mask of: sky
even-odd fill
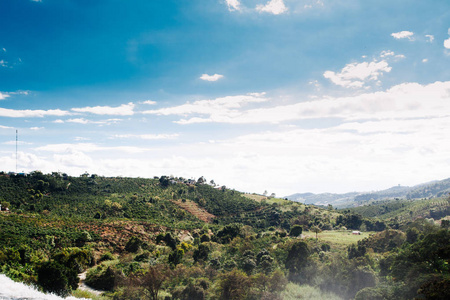
[[[39,170],[45,173],[61,172],[76,176],[86,173],[107,176],[145,177],[168,175],[187,178],[204,178],[243,192],[268,193],[284,196],[299,192],[342,192],[379,190],[398,185],[412,185],[450,177],[450,2],[446,0],[424,1],[416,0],[146,0],[1,0],[0,5],[0,170],[24,172]]]

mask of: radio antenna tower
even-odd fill
[[[16,172],[17,174],[18,157],[18,150],[17,152],[18,148],[18,131],[16,128]]]

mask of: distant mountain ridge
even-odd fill
[[[351,192],[342,194],[328,193],[315,194],[313,193],[297,193],[284,197],[290,200],[300,202],[307,204],[322,205],[326,205],[330,204],[336,207],[351,207],[361,205],[369,201],[374,201],[398,198],[403,199],[412,199],[427,198],[442,197],[450,193],[450,178],[442,180],[429,182],[417,185],[411,187],[407,186],[395,186],[388,189],[374,192]]]

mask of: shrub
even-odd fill
[[[79,280],[75,269],[68,268],[56,262],[48,261],[41,266],[38,270],[38,285],[42,287],[45,292],[55,293],[56,294],[64,297],[68,295],[71,290],[77,290]]]
[[[303,230],[302,226],[298,225],[293,225],[295,226],[292,226],[289,235],[290,233],[290,236],[298,237],[299,236],[302,234],[302,230]]]
[[[116,281],[116,274],[110,266],[105,269],[105,267],[101,265],[96,268],[92,269],[88,272],[85,280],[86,284],[96,289],[110,291],[114,288]]]
[[[126,251],[134,253],[138,251],[142,245],[143,244],[141,240],[137,237],[134,236],[130,238],[130,239],[125,246],[125,249]]]

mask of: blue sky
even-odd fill
[[[408,185],[449,177],[450,143],[447,134],[450,130],[450,6],[448,1],[248,0],[137,0],[131,1],[109,0],[2,0],[0,4],[0,164],[3,171],[16,171],[15,130],[19,130],[18,171],[59,171],[78,176],[85,172],[108,176],[148,177],[170,175],[196,178],[200,176],[242,191],[261,193],[266,190],[282,196],[297,192],[340,192],[377,190],[399,184]]]

